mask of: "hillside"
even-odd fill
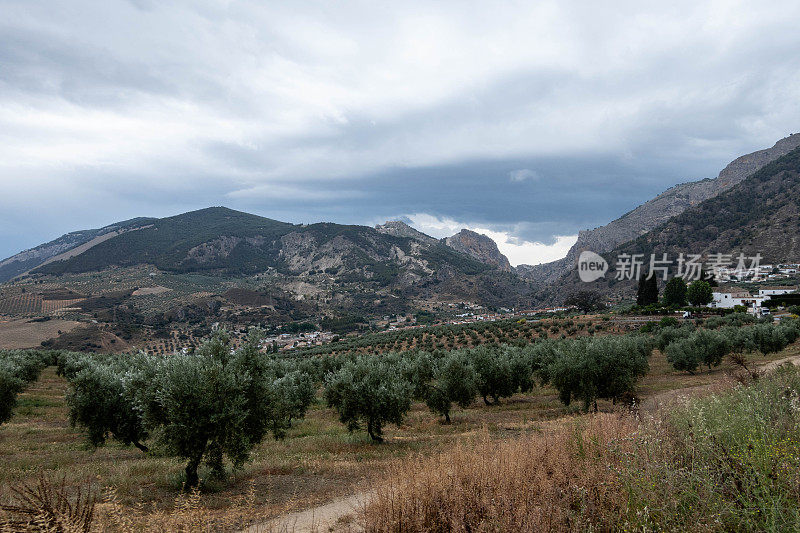
[[[576,290],[590,288],[611,295],[631,297],[634,282],[614,280],[616,258],[621,254],[641,254],[649,260],[650,254],[668,254],[668,259],[675,260],[680,253],[708,255],[718,253],[738,255],[743,252],[747,257],[762,254],[762,264],[800,261],[800,147],[769,163],[733,187],[684,211],[646,234],[602,254],[609,263],[611,269],[604,278],[590,284],[584,284],[579,281],[575,270],[570,270],[553,283],[542,293],[545,301],[555,301]]]
[[[0,262],[0,283],[7,281],[32,269],[59,258],[72,251],[81,248],[86,249],[104,240],[115,236],[125,231],[152,223],[156,219],[144,218],[137,218],[117,223],[102,228],[78,231],[66,234],[54,240],[31,249],[23,251]]]
[[[621,253],[716,253],[742,252],[747,255],[762,254],[766,263],[797,261],[800,257],[800,147],[768,164],[734,187],[681,213],[654,230],[615,250]]]
[[[375,228],[379,232],[398,237],[406,237],[430,244],[437,242],[437,239],[418,231],[402,221],[395,220],[393,221],[388,221],[382,225],[376,225]]]
[[[124,339],[184,322],[202,328],[221,321],[232,324],[259,325],[336,317],[351,325],[362,324],[369,319],[387,315],[448,310],[451,303],[470,302],[492,308],[531,305],[534,286],[514,274],[476,259],[401,223],[389,223],[378,228],[328,223],[296,225],[216,206],[162,219],[138,219],[121,229],[121,224],[107,227],[113,230],[85,232],[85,238],[60,241],[59,254],[50,256],[17,280],[0,286],[0,316],[60,318],[109,324]],[[490,239],[485,248],[496,252],[496,246]],[[79,338],[77,342],[90,343],[98,340]]]
[[[517,269],[519,274],[538,281],[552,282],[572,268],[580,253],[586,249],[599,253],[610,251],[619,245],[635,239],[688,209],[733,187],[769,163],[789,153],[800,145],[800,134],[793,134],[777,142],[773,147],[742,156],[729,163],[715,179],[706,179],[677,185],[606,225],[590,230],[581,231],[576,243],[569,251],[566,257],[557,261],[540,265],[519,265]]]

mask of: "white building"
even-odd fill
[[[789,286],[769,286],[767,287],[763,287],[758,290],[758,295],[766,297],[774,295],[780,295],[787,294],[795,292],[796,288]]]
[[[751,295],[748,291],[740,288],[734,288],[718,287],[713,289],[713,300],[710,306],[721,308],[732,308],[738,305],[744,306],[749,308],[756,307],[760,307],[763,302],[769,297],[760,295],[756,296]]]

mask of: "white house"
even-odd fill
[[[763,301],[769,297],[760,295],[756,296],[751,295],[748,291],[740,288],[730,287],[718,287],[713,289],[713,300],[710,306],[721,308],[732,308],[738,305],[749,307],[760,307]]]
[[[789,286],[768,286],[766,287],[761,287],[758,292],[758,295],[766,297],[774,295],[780,295],[787,294],[795,292],[796,288]]]

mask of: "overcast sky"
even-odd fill
[[[492,235],[513,264],[542,262],[563,256],[580,229],[602,225],[676,183],[713,176],[734,157],[769,145],[800,128],[800,2],[590,2],[548,1],[494,2],[291,2],[186,0],[0,1],[0,256],[4,257],[69,232],[138,216],[164,216],[213,205],[223,205],[286,221],[373,224],[400,218],[439,238],[466,227]]]

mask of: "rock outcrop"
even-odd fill
[[[501,270],[509,272],[513,270],[508,260],[499,250],[495,242],[487,236],[467,229],[462,229],[459,233],[445,239],[446,244],[457,251],[466,254],[483,263],[497,267]]]

